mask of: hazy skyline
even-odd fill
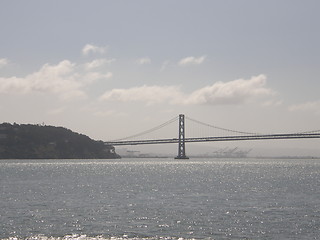
[[[251,0],[229,1],[181,1],[95,1],[39,1],[1,1],[0,16],[1,35],[0,54],[0,122],[30,123],[63,126],[87,135],[94,139],[107,140],[125,137],[158,125],[182,113],[199,120],[222,127],[252,132],[298,132],[320,129],[320,63],[319,0],[309,0],[255,1]],[[319,148],[319,140],[289,142],[292,147]],[[285,141],[272,144],[287,147]]]

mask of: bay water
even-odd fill
[[[0,239],[39,239],[43,240],[102,239],[320,239],[320,159],[256,159],[252,158],[242,159],[200,159],[178,160],[165,158],[101,160],[0,160]]]

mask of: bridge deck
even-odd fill
[[[259,140],[263,140],[290,139],[299,139],[316,138],[320,138],[320,133],[297,133],[293,134],[273,134],[257,135],[235,136],[213,137],[191,138],[185,138],[185,142],[207,142],[216,141],[214,142],[221,141],[240,141]],[[169,139],[139,140],[135,140],[115,141],[105,142],[105,144],[116,146],[127,145],[134,145],[157,144],[179,143],[179,138],[171,138],[173,139]]]

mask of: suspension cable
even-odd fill
[[[179,118],[179,116],[177,116],[157,126],[145,131],[132,135],[127,137],[114,140],[111,141],[121,141],[130,139],[145,135],[152,132],[156,131],[172,123],[177,121]],[[224,131],[234,133],[252,135],[259,135],[259,133],[255,133],[249,132],[240,131],[224,128],[213,125],[208,124],[185,116],[186,119],[198,124],[208,127]],[[307,134],[316,133],[320,132],[320,130],[312,130],[314,131],[299,132],[295,134]]]
[[[140,133],[135,134],[124,138],[113,140],[114,141],[119,141],[126,140],[132,138],[138,137],[155,131],[160,129],[178,120],[179,117],[177,116],[168,121],[155,127],[148,130],[144,131]]]
[[[207,127],[211,127],[212,128],[221,130],[234,133],[246,134],[253,135],[257,135],[258,133],[245,132],[241,131],[233,130],[219,127],[205,123],[199,121],[194,119],[192,119],[188,117],[185,118],[191,121]]]
[[[295,134],[307,134],[318,133],[319,132],[320,134],[320,130],[313,130],[311,131],[299,132]]]

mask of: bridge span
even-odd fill
[[[147,140],[126,140],[127,138],[121,140],[109,141],[104,143],[106,144],[115,146],[134,145],[159,144],[178,143],[178,154],[176,159],[188,159],[185,152],[185,143],[206,142],[211,142],[234,141],[240,141],[263,140],[291,139],[309,139],[320,138],[320,130],[298,133],[271,134],[259,134],[242,132],[224,129],[235,133],[241,133],[241,135],[222,136],[202,137],[185,137],[185,117],[182,113],[179,116],[179,134],[178,138],[149,139]],[[150,132],[149,130],[145,132]]]

